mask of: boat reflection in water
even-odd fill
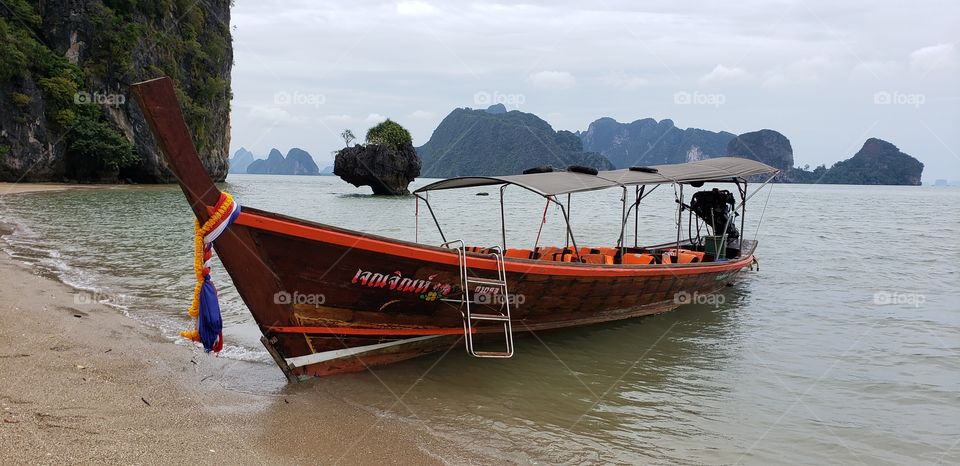
[[[447,436],[477,453],[518,461],[582,462],[589,461],[635,462],[644,457],[660,462],[670,458],[681,460],[696,457],[696,452],[671,450],[690,446],[668,444],[667,439],[704,437],[717,414],[733,395],[728,381],[730,361],[744,356],[737,309],[749,300],[750,278],[718,292],[720,303],[685,305],[671,313],[517,337],[518,352],[512,360],[473,364],[457,344],[450,351],[372,370],[373,374],[348,375],[308,388],[292,388],[288,395],[309,398],[314,390],[331,393],[354,405],[374,408],[379,413],[405,419],[428,419],[430,430],[440,436]],[[729,426],[716,426],[716,431],[730,431]],[[483,438],[480,443],[463,440]]]

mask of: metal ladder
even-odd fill
[[[503,254],[499,247],[493,247],[490,254],[496,259],[497,271],[497,279],[488,279],[471,276],[468,269],[465,247],[462,240],[455,240],[441,244],[457,251],[460,275],[461,290],[460,311],[463,317],[466,351],[472,356],[480,358],[511,358],[514,352],[512,325],[510,310],[510,298],[508,290]],[[474,346],[475,322],[485,321],[500,322],[503,326],[505,345],[505,351],[477,351]],[[486,297],[475,302],[470,290],[471,285],[481,285],[495,288],[496,293],[479,295]],[[474,313],[471,304],[476,304],[487,307],[492,308],[491,304],[498,304],[499,308],[492,313]],[[499,303],[485,302],[486,300],[499,301]]]

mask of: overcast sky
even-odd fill
[[[331,152],[343,147],[338,132],[348,127],[361,137],[369,127],[388,116],[411,130],[416,146],[426,142],[440,121],[455,107],[483,108],[499,100],[510,108],[538,114],[556,129],[585,130],[593,120],[607,115],[625,123],[641,118],[672,119],[677,126],[741,133],[764,128],[777,129],[791,140],[797,165],[831,163],[853,155],[868,137],[884,138],[925,163],[924,182],[940,178],[960,180],[960,4],[954,1],[909,2],[847,1],[740,1],[634,2],[622,1],[495,3],[420,0],[395,2],[288,0],[236,0],[232,13],[234,52],[231,153],[242,146],[262,157],[272,148],[300,147],[313,154],[321,166],[332,163]]]

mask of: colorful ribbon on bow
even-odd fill
[[[219,352],[223,346],[222,319],[216,289],[210,277],[210,261],[212,257],[214,241],[233,223],[240,213],[240,207],[228,193],[222,193],[209,219],[202,225],[195,219],[195,256],[194,265],[197,281],[191,306],[187,313],[196,320],[194,329],[180,332],[180,336],[202,344],[206,352]]]

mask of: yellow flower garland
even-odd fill
[[[194,266],[197,283],[195,287],[192,302],[188,312],[195,322],[194,329],[181,331],[179,333],[181,337],[195,341],[200,341],[199,331],[196,324],[196,320],[199,315],[199,307],[200,295],[204,280],[204,237],[218,226],[226,215],[231,213],[233,206],[233,199],[230,194],[223,192],[216,210],[201,227],[198,219],[194,219],[195,235],[194,241],[195,249]]]

